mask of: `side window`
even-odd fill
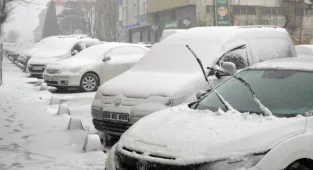
[[[119,56],[126,55],[129,53],[126,47],[117,47],[119,48],[115,48],[109,51],[106,55],[106,56],[115,57]]]
[[[77,50],[79,52],[83,50],[84,49],[82,44],[81,43],[77,43],[73,48],[72,51]]]
[[[129,55],[145,55],[143,54],[147,53],[147,51],[139,47],[127,47],[128,52],[129,50]]]
[[[220,59],[218,64],[220,65],[224,62],[231,62],[235,64],[238,70],[239,69],[243,69],[247,67],[248,66],[247,55],[246,47],[245,47],[231,51],[227,53]]]

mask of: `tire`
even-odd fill
[[[87,73],[82,77],[80,85],[80,89],[85,92],[89,92],[96,91],[98,87],[98,78],[95,74],[91,73]]]
[[[302,163],[297,162],[293,164],[286,169],[287,170],[312,170],[310,168],[305,165],[300,164]]]

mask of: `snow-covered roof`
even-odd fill
[[[301,57],[302,56],[312,56],[313,58],[313,45],[298,45],[296,46],[295,47],[295,48],[297,55]]]
[[[234,26],[230,27],[198,27],[192,28],[188,30],[174,34],[162,41],[176,41],[192,39],[196,39],[200,41],[206,40],[210,41],[214,40],[221,43],[241,37],[241,39],[244,37],[248,37],[257,34],[260,36],[264,35],[269,36],[279,34],[279,33],[284,34],[286,33],[286,30],[282,28],[264,26],[257,26],[259,27],[251,26],[241,27],[237,26]]]
[[[291,70],[310,71],[313,71],[313,66],[312,68],[313,62],[313,58],[309,57],[304,57],[302,58],[287,58],[271,60],[267,61],[254,65],[256,66],[249,67],[252,69],[274,69]]]

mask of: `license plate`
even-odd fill
[[[107,112],[103,112],[103,119],[108,120],[114,121],[127,122],[129,121],[129,114],[119,113],[113,113]]]
[[[31,69],[39,71],[37,70],[43,70],[43,67],[34,67]]]

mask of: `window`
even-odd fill
[[[139,6],[140,10],[140,15],[142,15],[146,14],[146,0],[140,0],[140,8]]]
[[[106,56],[115,57],[124,55],[128,55],[129,54],[129,50],[128,52],[127,48],[123,47],[116,47],[118,48],[114,48],[107,53]]]
[[[123,18],[125,21],[126,17],[126,7],[123,7]]]
[[[119,21],[122,21],[123,19],[123,10],[122,6],[119,6]]]
[[[84,49],[82,44],[80,43],[77,44],[73,47],[72,52],[75,50],[77,50],[79,52],[83,50]]]
[[[246,49],[244,46],[243,48],[237,49],[226,54],[220,59],[219,64],[220,65],[224,62],[231,62],[235,64],[237,69],[242,69],[247,67],[248,66],[247,55]]]
[[[137,15],[137,3],[134,3],[133,6],[133,16],[136,17]]]
[[[147,53],[147,51],[139,47],[126,47],[129,53],[127,54],[132,55],[145,55],[143,54]]]

